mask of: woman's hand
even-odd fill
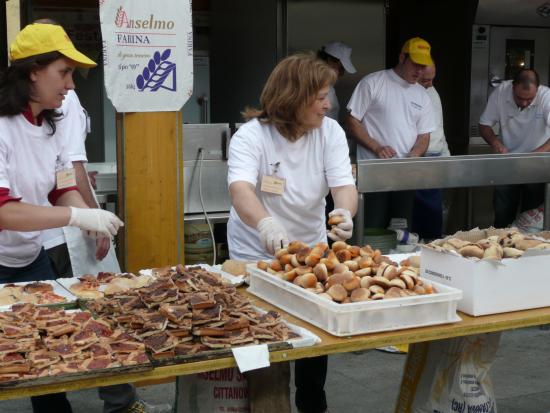
[[[353,222],[350,211],[346,209],[339,208],[334,210],[329,213],[329,224],[331,224],[331,219],[334,223],[333,228],[327,232],[327,236],[334,241],[344,241],[352,237],[353,229]]]
[[[269,216],[260,220],[257,226],[257,230],[259,233],[260,240],[263,247],[266,251],[273,255],[278,249],[285,248],[289,243],[286,231],[273,217]]]
[[[124,225],[124,224],[117,216],[110,212],[100,209],[90,209],[70,207],[71,215],[68,225],[78,227],[93,234],[94,232],[97,235],[112,236],[116,235],[120,227]]]

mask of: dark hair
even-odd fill
[[[10,66],[0,73],[0,116],[15,116],[27,110],[29,102],[33,101],[33,89],[30,77],[32,71],[43,69],[53,62],[64,57],[59,52],[54,51],[17,60],[12,62]],[[50,127],[53,135],[56,130],[55,121],[62,115],[54,109],[45,109],[41,114]]]
[[[292,142],[298,140],[302,131],[303,124],[301,116],[304,109],[314,101],[318,92],[325,86],[333,85],[337,77],[336,72],[326,63],[317,58],[313,53],[300,53],[286,57],[278,63],[268,78],[260,97],[261,109],[247,107],[243,113],[244,118],[248,120],[256,118],[265,123],[273,124],[284,137]]]
[[[538,88],[540,84],[540,79],[538,73],[534,69],[526,68],[522,68],[517,72],[513,78],[513,82],[512,82],[514,86],[521,85],[523,89],[527,89],[533,84]]]

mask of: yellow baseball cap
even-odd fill
[[[422,38],[417,37],[409,39],[405,42],[402,48],[401,52],[409,55],[412,61],[418,64],[429,66],[433,65],[433,61],[430,54],[431,48],[430,44]]]
[[[10,60],[15,61],[29,57],[56,51],[75,62],[77,67],[90,68],[97,66],[96,63],[77,50],[62,27],[58,25],[38,23],[27,25],[23,30],[21,30],[18,34],[10,47]]]

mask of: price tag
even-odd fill
[[[60,170],[56,172],[56,189],[62,189],[74,186],[76,186],[76,181],[75,170],[71,168],[72,169],[66,169]]]
[[[274,176],[269,176],[267,175],[262,177],[261,186],[261,191],[264,192],[278,195],[282,195],[284,193],[285,183],[285,179]]]

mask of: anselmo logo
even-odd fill
[[[127,13],[121,6],[117,11],[115,21],[116,27],[121,27],[137,29],[146,29],[165,30],[169,30],[173,29],[175,25],[174,21],[170,20],[160,20],[156,19],[152,13],[149,17],[149,19],[129,19]]]

